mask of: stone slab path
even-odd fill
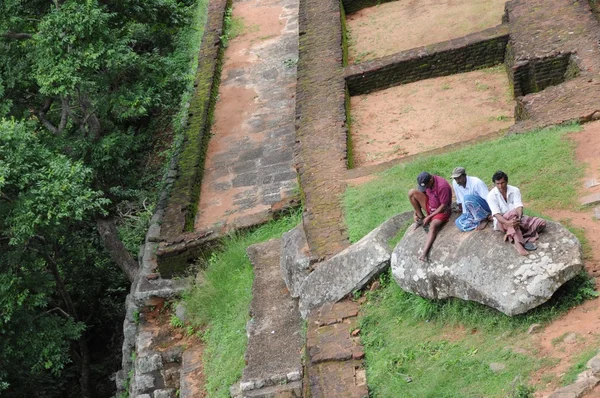
[[[281,241],[277,239],[248,247],[247,251],[255,272],[252,301],[250,307],[251,318],[246,327],[249,338],[245,356],[247,365],[243,372],[239,386],[244,396],[268,396],[276,390],[277,394],[290,394],[287,396],[301,396],[303,368],[302,355],[304,339],[301,333],[302,324],[297,301],[291,298],[280,273],[280,257]]]
[[[307,347],[308,358],[307,369],[311,395],[314,398],[326,397],[330,398],[359,398],[368,397],[366,375],[363,365],[364,351],[360,343],[359,331],[357,327],[357,319],[359,308],[359,304],[347,299],[333,304],[327,304],[312,312],[308,319],[307,342]]]
[[[232,18],[243,27],[239,36],[231,39],[225,53],[219,96],[215,111],[215,120],[211,133],[201,190],[199,207],[195,223],[195,231],[214,230],[222,232],[258,224],[269,219],[271,206],[296,194],[296,173],[293,167],[295,136],[294,120],[296,85],[296,63],[298,56],[298,0],[234,0]]]

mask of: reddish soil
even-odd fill
[[[504,10],[505,0],[444,0],[440,1],[430,0],[421,1],[413,0],[401,0],[387,3],[361,10],[347,16],[347,27],[349,35],[349,62],[355,63],[380,57],[413,48],[436,43],[459,37],[493,27],[500,24]]]
[[[205,381],[205,375],[201,360],[204,349],[204,345],[201,340],[194,335],[187,335],[184,329],[173,327],[170,322],[173,311],[165,305],[165,299],[155,299],[155,305],[144,308],[140,314],[140,328],[145,332],[151,333],[154,336],[152,349],[159,352],[163,352],[178,346],[183,347],[185,351],[193,351],[198,357],[197,366],[194,371],[181,376],[186,378],[188,386],[188,391],[193,391],[194,397],[203,398],[207,396],[206,390],[204,389]]]
[[[536,393],[536,397],[545,397],[556,388],[561,375],[574,364],[578,354],[595,346],[599,346],[600,336],[600,297],[571,310],[562,317],[546,327],[539,334],[535,335],[535,342],[539,349],[539,355],[549,358],[555,358],[559,360],[558,364],[540,370],[532,379],[533,383],[541,384],[541,380],[554,376],[553,381],[545,385],[543,390]],[[599,190],[599,187],[585,188],[585,182],[591,179],[598,179],[600,172],[600,160],[597,155],[600,151],[600,121],[583,125],[583,131],[569,134],[568,138],[574,140],[577,145],[575,152],[576,159],[585,165],[585,177],[581,180],[580,197]],[[600,222],[593,218],[593,210],[588,208],[580,210],[557,210],[549,211],[548,215],[557,220],[583,229],[591,250],[591,257],[586,262],[586,268],[591,275],[597,277],[600,270]],[[577,333],[577,341],[571,344],[560,342],[562,337],[569,333]],[[584,397],[600,397],[599,388]],[[600,290],[600,280],[597,279],[596,287]]]
[[[507,76],[502,66],[483,70],[431,79],[399,86],[369,94],[351,97],[352,133],[352,142],[355,167],[368,166],[483,136],[511,126],[514,122],[513,115],[514,105]]]

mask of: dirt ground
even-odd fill
[[[352,142],[355,167],[372,165],[483,136],[510,127],[514,122],[514,103],[508,79],[503,67],[496,67],[483,70],[426,80],[399,86],[369,94],[351,97]]]
[[[560,379],[560,375],[575,363],[578,354],[595,346],[600,347],[600,297],[571,310],[567,314],[546,327],[534,339],[540,355],[549,358],[555,358],[559,360],[554,366],[550,366],[541,370],[532,378],[532,382],[543,385],[543,380],[547,380],[554,375],[555,381]],[[585,176],[580,182],[580,196],[584,196],[590,193],[600,191],[600,186],[587,188],[585,183],[593,179],[598,180],[600,176],[600,160],[597,155],[600,151],[600,122],[584,124],[582,132],[568,134],[568,139],[574,140],[577,144],[575,154],[578,161],[585,166]],[[600,291],[600,235],[600,221],[595,219],[593,209],[589,208],[569,210],[551,211],[547,214],[560,221],[583,229],[591,249],[591,258],[586,261],[586,270],[597,279],[597,287]],[[557,385],[550,381],[544,390],[536,392],[536,397],[546,397]],[[558,341],[569,333],[576,333],[577,337],[575,343],[567,344]],[[596,388],[593,392],[584,396],[587,398],[600,398],[600,388]]]
[[[349,36],[349,63],[357,63],[413,48],[432,44],[463,36],[467,34],[477,32],[500,24],[504,10],[505,0],[444,0],[440,1],[428,0],[399,0],[364,9],[347,16],[347,28]]]

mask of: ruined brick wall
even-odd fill
[[[346,67],[345,77],[351,95],[358,95],[420,80],[466,72],[496,65],[504,62],[506,47],[509,39],[508,26],[504,25],[499,25],[493,28],[448,41],[405,51],[375,60]]]
[[[571,61],[571,54],[567,53],[561,53],[537,59],[513,62],[510,46],[507,52],[507,62],[509,74],[509,78],[514,88],[514,93],[515,97],[523,96],[532,93],[538,92],[548,87],[562,83],[570,78],[577,76],[578,72],[578,68],[574,61]]]
[[[348,13],[352,13],[360,10],[366,8],[378,5],[384,3],[398,0],[342,0],[342,4],[345,12]]]

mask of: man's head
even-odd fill
[[[508,180],[508,176],[504,172],[499,170],[500,171],[496,171],[492,177],[492,180],[494,184],[500,191],[505,192],[506,192]]]
[[[466,172],[466,171],[464,167],[458,166],[453,169],[451,176],[456,182],[456,183],[461,186],[465,188],[467,179]]]
[[[426,188],[430,187],[433,183],[433,179],[431,175],[427,172],[424,171],[419,174],[417,178],[418,190],[421,192],[425,192]]]

